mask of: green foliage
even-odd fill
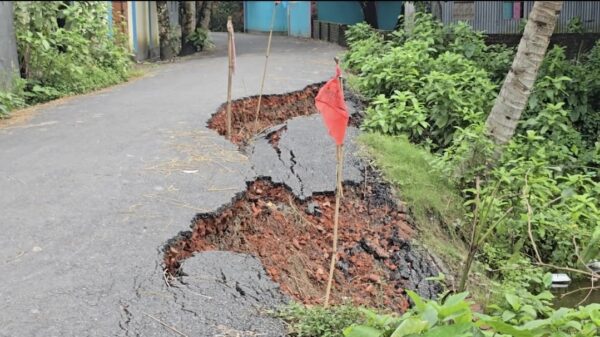
[[[23,107],[26,105],[24,98],[24,88],[25,82],[18,77],[14,77],[11,86],[10,91],[0,91],[0,119],[8,118],[10,115],[10,111],[16,109]]]
[[[475,121],[480,121],[491,105],[496,87],[491,81],[489,73],[475,62],[481,55],[496,54],[489,52],[481,34],[475,32],[466,24],[457,24],[445,29],[429,15],[418,13],[414,30],[410,35],[400,31],[393,33],[386,42],[381,35],[365,25],[355,25],[346,32],[351,51],[345,57],[345,65],[358,76],[358,86],[361,92],[373,101],[363,126],[366,130],[379,131],[389,134],[408,133],[412,141],[431,143],[434,148],[448,146],[452,141],[454,129],[446,126],[466,127]],[[496,56],[489,56],[484,61],[494,57],[500,60],[509,59],[509,53],[502,51]],[[390,110],[390,115],[386,116],[385,110]],[[503,64],[492,69],[506,66]]]
[[[95,1],[66,3],[61,1],[35,2],[16,2],[14,7],[16,34],[22,74],[26,82],[23,98],[27,103],[36,103],[71,94],[81,93],[121,82],[127,79],[130,66],[129,55],[122,40],[123,38],[116,29],[112,38],[106,16],[107,8],[105,2]]]
[[[203,51],[201,50],[212,48],[214,45],[209,35],[209,31],[202,28],[198,28],[186,39],[194,45],[197,51]]]
[[[422,139],[426,130],[430,128],[424,108],[412,92],[406,91],[395,91],[389,99],[383,94],[376,97],[368,108],[367,113],[368,117],[364,122],[363,126],[370,130],[376,130],[386,134],[394,135],[396,134],[405,133],[409,135],[411,139]]]
[[[480,33],[475,32],[466,24],[443,26],[426,14],[418,14],[413,32],[396,31],[385,37],[363,26],[356,26],[349,30],[349,50],[345,57],[347,69],[354,74],[356,86],[370,101],[362,128],[390,135],[404,134],[411,141],[422,145],[435,153],[430,165],[461,189],[467,211],[466,222],[474,217],[473,188],[475,178],[479,176],[484,183],[481,192],[482,199],[491,198],[496,201],[490,204],[489,223],[495,223],[510,209],[505,220],[494,227],[491,235],[495,240],[484,243],[477,258],[487,266],[490,275],[497,276],[503,283],[523,287],[541,277],[541,270],[528,262],[534,253],[528,232],[530,228],[543,261],[559,265],[582,268],[574,249],[591,245],[594,229],[600,226],[599,204],[600,195],[600,43],[588,54],[576,60],[567,60],[563,48],[555,47],[549,51],[541,67],[526,109],[514,136],[499,158],[495,155],[495,147],[486,135],[485,122],[498,89],[512,61],[514,50],[499,46],[486,46]],[[408,151],[394,153],[380,145],[378,151],[389,151],[386,165],[406,166]],[[383,169],[392,181],[400,175],[390,169]],[[400,183],[403,196],[410,198],[411,192],[405,193],[410,184]],[[465,240],[469,237],[467,227],[457,231]],[[600,258],[596,249],[587,259]],[[413,198],[411,205],[429,201]],[[413,178],[413,173],[403,172],[407,179]],[[515,272],[514,268],[530,271],[526,273]],[[431,172],[431,168],[419,172]]]
[[[567,31],[570,33],[585,33],[585,30],[583,26],[583,23],[580,16],[573,16],[568,22],[567,27]]]
[[[226,26],[228,16],[232,16],[232,21],[235,31],[242,31],[244,26],[243,5],[243,1],[215,1],[212,8],[210,24],[210,31],[220,31],[224,32],[228,30]]]
[[[295,303],[283,308],[275,313],[275,316],[280,318],[288,323],[288,334],[299,337],[343,337],[342,330],[352,324],[359,322],[367,322],[361,309],[350,306],[336,306],[328,308],[324,308],[320,306],[310,307],[305,307]]]
[[[400,317],[393,315],[381,315],[371,312],[372,319],[367,323],[355,323],[344,330],[344,337],[436,337],[459,336],[467,337],[502,336],[527,337],[566,336],[591,337],[600,333],[600,304],[593,304],[575,309],[562,308],[555,310],[550,307],[551,294],[547,291],[534,296],[526,291],[506,293],[502,303],[491,308],[491,313],[487,315],[473,312],[471,308],[472,303],[466,300],[468,293],[454,294],[442,301],[424,300],[415,293],[407,291],[414,305],[410,310]]]
[[[377,167],[381,169],[388,180],[398,188],[402,200],[406,204],[420,231],[419,240],[438,256],[443,256],[449,267],[453,268],[460,265],[464,255],[462,242],[454,237],[464,215],[461,197],[458,190],[441,174],[431,164],[434,157],[428,150],[417,145],[411,144],[405,136],[390,136],[377,133],[365,133],[358,139],[364,146],[365,152],[374,160]]]

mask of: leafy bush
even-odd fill
[[[209,31],[202,28],[198,28],[186,39],[194,45],[197,51],[201,51],[213,47],[214,45],[209,35]]]
[[[390,135],[406,134],[411,141],[425,146],[437,155],[431,164],[462,189],[468,211],[467,218],[472,217],[473,184],[477,175],[485,182],[481,198],[495,198],[492,222],[509,210],[506,221],[493,230],[494,241],[486,243],[478,258],[487,265],[490,271],[499,271],[505,283],[524,285],[532,280],[509,270],[512,265],[539,274],[539,269],[527,264],[527,257],[535,256],[528,232],[530,228],[543,260],[561,266],[581,267],[574,248],[589,245],[594,228],[600,226],[598,199],[600,195],[600,97],[600,43],[587,55],[577,60],[567,60],[563,48],[555,47],[548,52],[515,135],[499,159],[492,143],[486,135],[485,122],[498,88],[511,63],[514,50],[499,46],[486,46],[481,35],[465,24],[443,26],[426,14],[418,14],[413,33],[397,31],[385,37],[363,26],[357,26],[349,30],[350,42],[346,59],[358,88],[371,101],[362,128]]]
[[[46,2],[15,2],[15,27],[22,74],[26,81],[24,98],[28,104],[49,100],[65,95],[85,92],[126,80],[130,66],[129,54],[119,32],[115,31],[116,36],[111,37],[106,16],[107,7],[105,2],[75,2],[50,1]]]
[[[344,337],[404,337],[481,336],[514,336],[523,337],[566,336],[591,337],[600,333],[600,304],[593,304],[575,309],[561,308],[557,310],[551,309],[549,300],[553,297],[549,292],[533,295],[525,291],[517,293],[509,292],[505,294],[505,302],[493,307],[489,315],[473,312],[471,308],[472,303],[466,300],[468,293],[461,293],[448,296],[445,300],[438,301],[421,299],[415,292],[407,291],[415,306],[400,317],[393,315],[382,315],[366,309],[361,310],[367,318],[367,323],[355,323],[344,330]]]

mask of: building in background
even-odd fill
[[[312,38],[328,41],[345,45],[345,38],[344,34],[347,26],[366,21],[366,11],[361,5],[361,1],[315,1],[315,9],[316,13],[312,22]],[[371,9],[376,20],[377,29],[384,31],[390,31],[397,28],[399,17],[403,12],[404,8],[402,1],[373,1]]]
[[[498,34],[520,34],[523,25],[522,20],[526,20],[533,6],[533,1],[433,1],[432,6],[432,12],[445,24],[461,21],[467,22],[475,29],[484,32],[489,35]],[[600,33],[600,2],[594,1],[564,1],[558,20],[555,33]]]
[[[108,14],[112,26],[111,31],[117,29],[128,36],[129,45],[130,49],[133,54],[136,61],[151,60],[159,58],[160,54],[159,36],[158,29],[158,19],[155,1],[111,1]],[[175,20],[170,20],[176,24],[178,21],[178,1],[169,1],[169,10],[170,14],[175,15]]]

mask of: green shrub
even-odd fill
[[[391,315],[382,315],[363,309],[368,323],[355,323],[344,330],[344,337],[408,337],[485,336],[502,336],[529,337],[562,336],[592,337],[600,333],[600,304],[593,304],[575,309],[562,308],[555,310],[549,306],[552,294],[545,292],[535,296],[525,291],[505,293],[505,301],[494,307],[489,315],[472,312],[470,301],[466,300],[468,293],[453,294],[441,301],[425,300],[412,291],[406,291],[415,305],[410,310],[401,316]]]
[[[22,74],[27,82],[25,99],[29,103],[40,102],[71,94],[81,93],[121,82],[127,78],[130,66],[130,56],[119,32],[115,30],[115,36],[111,37],[106,16],[107,8],[105,2],[75,2],[50,1],[46,2],[15,2],[15,27]]]
[[[492,214],[497,218],[511,208],[506,220],[494,230],[495,241],[485,244],[478,258],[506,282],[520,284],[529,280],[509,271],[507,267],[518,263],[520,269],[538,269],[525,266],[526,257],[535,256],[528,234],[529,225],[544,261],[565,266],[582,267],[575,255],[576,246],[583,247],[590,242],[593,229],[600,226],[600,217],[598,212],[600,151],[600,43],[587,55],[576,60],[567,60],[563,48],[555,47],[549,51],[543,63],[528,103],[514,136],[499,159],[494,146],[486,135],[485,122],[501,83],[512,61],[514,50],[499,46],[486,46],[482,36],[465,24],[443,26],[426,14],[418,14],[413,32],[396,31],[384,38],[378,33],[361,26],[349,30],[351,37],[346,58],[355,77],[356,86],[370,101],[362,127],[366,130],[391,135],[405,134],[410,140],[431,150],[437,155],[430,163],[462,190],[467,206],[472,201],[475,176],[486,182],[480,197],[498,199]],[[400,153],[395,161],[402,162],[404,154]],[[470,211],[464,224],[474,215]],[[492,186],[502,186],[497,193]]]
[[[208,49],[214,46],[214,45],[209,35],[209,31],[202,28],[198,28],[186,39],[193,44],[197,51],[201,51],[205,49]]]

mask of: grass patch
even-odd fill
[[[454,278],[461,270],[466,254],[466,248],[464,243],[456,234],[462,229],[464,216],[463,199],[456,188],[440,173],[429,165],[434,156],[427,150],[409,142],[405,136],[391,136],[374,133],[364,133],[359,138],[367,154],[373,159],[375,164],[383,173],[385,177],[399,192],[399,198],[406,203],[417,225],[419,236],[419,241],[423,244],[433,253],[442,259]],[[469,289],[475,301],[482,304],[489,302],[491,281],[486,277],[481,266],[475,263],[470,274]]]
[[[274,316],[279,318],[286,322],[288,336],[307,337],[344,337],[343,330],[347,327],[353,324],[361,324],[365,323],[365,317],[358,307],[347,305],[334,306],[327,308],[320,306],[307,307],[294,302],[273,313]]]
[[[407,202],[417,223],[424,224],[432,221],[434,217],[447,224],[454,224],[463,217],[462,206],[462,199],[455,188],[443,177],[432,169],[430,162],[432,156],[428,151],[410,143],[405,136],[389,136],[367,132],[360,137],[360,142],[366,145],[368,153],[374,158],[377,165],[383,172],[388,180],[400,189],[403,202]]]

